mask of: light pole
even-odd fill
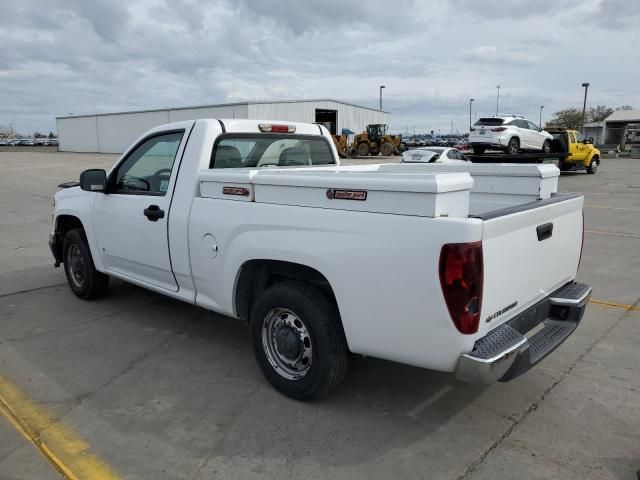
[[[497,92],[496,109],[496,116],[498,115],[499,107],[499,101],[500,89],[500,85],[497,85]]]
[[[542,127],[542,111],[544,107],[544,105],[541,105],[540,108],[539,126],[541,129]]]
[[[472,102],[476,101],[475,100],[474,98],[470,98],[469,105],[469,129],[471,132],[472,124],[472,118],[471,120],[472,112]]]
[[[586,111],[586,106],[588,87],[591,85],[588,82],[582,83],[582,87],[586,88],[585,89],[584,96],[583,110],[582,115],[582,132],[584,135],[584,130]]]
[[[382,90],[387,87],[385,85],[381,85],[379,88],[379,110],[383,111],[382,110]]]

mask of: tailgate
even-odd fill
[[[579,195],[555,195],[548,199],[493,212],[481,217],[484,221],[483,232],[484,281],[482,309],[479,333],[486,333],[551,293],[559,287],[575,278],[578,266],[582,242],[583,219],[582,215],[583,197]]]

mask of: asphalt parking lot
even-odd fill
[[[356,359],[350,374],[335,394],[314,403],[299,403],[277,393],[264,381],[251,354],[246,326],[238,322],[114,280],[108,296],[92,303],[78,300],[67,287],[62,269],[54,269],[47,244],[52,196],[59,182],[76,179],[83,168],[111,166],[116,157],[107,155],[7,152],[0,153],[0,432],[0,479],[48,479],[75,472],[81,478],[171,479],[332,478],[545,479],[554,478],[635,479],[640,466],[640,254],[640,161],[624,158],[604,160],[596,175],[566,174],[560,178],[561,191],[585,193],[586,235],[579,279],[594,286],[593,300],[578,331],[542,364],[514,382],[482,388],[459,383],[448,375],[372,359]]]

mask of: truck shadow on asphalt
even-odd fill
[[[180,450],[186,449],[198,456],[213,455],[218,466],[249,458],[288,460],[311,457],[313,463],[330,466],[342,466],[369,462],[396,449],[402,450],[414,444],[431,451],[420,455],[445,455],[449,447],[440,440],[444,428],[446,438],[453,434],[467,435],[480,432],[487,419],[474,426],[474,417],[483,417],[483,411],[476,408],[459,416],[484,389],[457,382],[449,375],[375,359],[355,357],[349,374],[337,390],[327,397],[311,402],[295,401],[276,392],[262,376],[251,350],[247,326],[241,322],[128,285],[116,285],[102,302],[117,302],[120,294],[132,289],[150,299],[154,306],[132,317],[142,336],[158,328],[167,336],[167,342],[149,354],[103,392],[109,399],[104,408],[116,399],[118,415],[112,421],[132,429],[154,432],[159,429]],[[134,336],[123,341],[138,342]],[[96,398],[96,408],[102,402]]]

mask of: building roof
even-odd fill
[[[640,122],[640,110],[617,110],[604,120],[608,123],[611,122]]]
[[[113,112],[109,112],[90,114],[74,114],[57,116],[56,119],[76,118],[100,116],[156,112],[206,108],[226,107],[247,105],[266,104],[306,103],[332,102],[350,106],[382,113],[388,113],[390,112],[329,98],[322,98],[319,99],[276,100],[252,101],[237,102],[220,104],[213,104],[189,106],[173,107],[139,110]]]

